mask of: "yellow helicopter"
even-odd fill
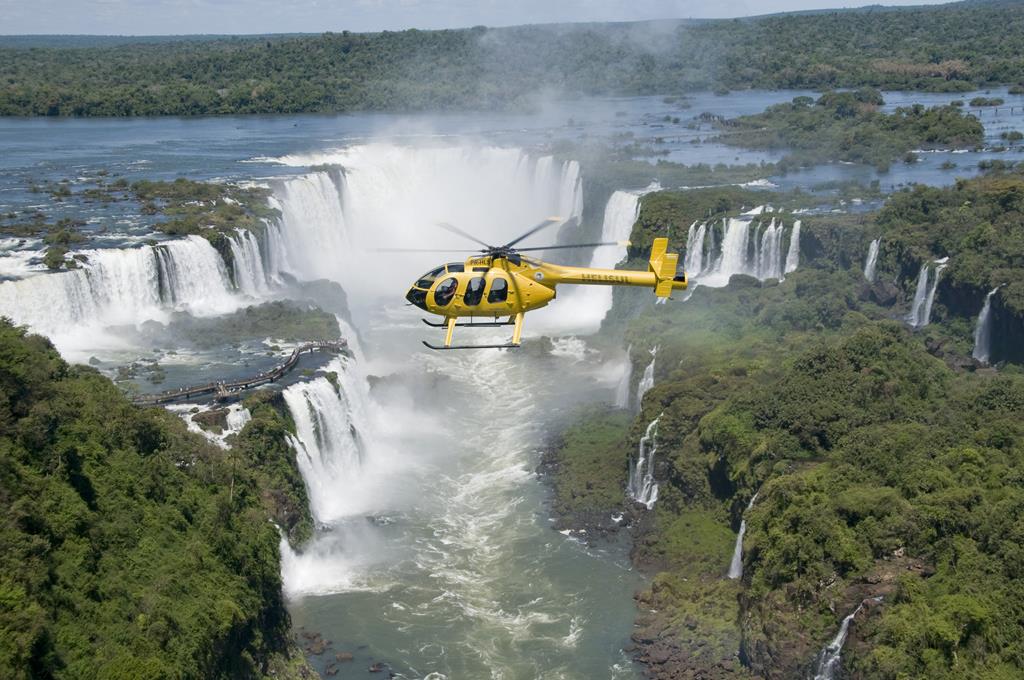
[[[428,326],[446,329],[444,344],[439,346],[423,341],[424,345],[433,350],[504,348],[519,348],[525,313],[545,306],[556,297],[556,287],[560,284],[631,286],[652,287],[658,299],[667,299],[673,290],[687,289],[688,281],[685,272],[677,272],[678,254],[667,252],[668,238],[654,238],[647,271],[604,269],[557,265],[522,255],[523,252],[629,244],[629,242],[609,242],[522,248],[513,248],[516,244],[544,228],[561,222],[561,218],[552,216],[503,246],[492,246],[449,224],[438,224],[444,229],[479,243],[483,249],[467,251],[402,249],[380,249],[389,252],[475,252],[464,261],[442,265],[426,273],[413,284],[405,296],[409,303],[445,319],[439,323],[423,320]],[[455,327],[495,327],[514,325],[511,343],[495,345],[452,345]],[[479,317],[494,321],[473,321]],[[457,321],[467,318],[469,322]]]

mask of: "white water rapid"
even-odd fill
[[[743,542],[746,530],[746,519],[741,517],[741,522],[737,536],[731,561],[727,576],[730,579],[738,579],[742,578],[743,570]],[[754,493],[745,510],[749,511],[753,506],[757,498],[758,493]]]
[[[880,239],[876,239],[871,241],[864,268],[864,277],[869,282],[874,283],[876,275],[876,269],[880,246]]]
[[[822,650],[819,654],[813,677],[814,680],[836,680],[841,669],[841,652],[848,636],[850,624],[867,603],[876,603],[882,601],[881,596],[864,600],[854,611],[843,619],[836,635]]]
[[[991,298],[998,292],[999,286],[991,291],[986,295],[982,309],[977,320],[974,335],[974,346],[972,352],[972,357],[982,363],[987,364],[990,362],[991,350],[991,337],[992,333],[991,326]]]
[[[654,385],[654,374],[656,358],[658,347],[656,346],[650,350],[652,359],[645,369],[637,386],[637,390],[635,404],[638,409],[642,408],[642,401],[644,396]]]
[[[658,485],[654,479],[654,464],[657,447],[657,430],[661,414],[647,425],[645,433],[640,440],[636,457],[630,464],[627,491],[629,498],[643,505],[649,510],[653,508],[657,500],[658,494]]]

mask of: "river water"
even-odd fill
[[[297,553],[283,543],[283,577],[295,625],[333,642],[313,663],[326,671],[337,653],[350,652],[356,660],[337,665],[338,678],[366,677],[369,664],[380,661],[405,678],[629,678],[638,675],[625,653],[634,612],[632,594],[643,581],[629,566],[624,545],[585,546],[580,537],[554,532],[546,505],[548,490],[534,472],[545,437],[587,401],[613,402],[623,366],[622,355],[600,355],[585,342],[611,304],[610,296],[565,290],[558,305],[529,316],[525,337],[555,337],[552,353],[430,353],[418,341],[436,335],[401,298],[410,281],[437,264],[435,255],[380,258],[367,254],[376,246],[471,248],[432,226],[440,220],[458,224],[489,242],[501,242],[550,214],[580,216],[587,168],[548,156],[542,149],[560,139],[627,139],[648,141],[680,163],[776,161],[780,154],[737,150],[707,140],[710,131],[684,123],[703,110],[726,116],[752,113],[805,92],[750,92],[693,96],[689,110],[656,97],[549,104],[530,114],[367,115],[105,120],[0,120],[0,213],[38,211],[50,219],[85,216],[90,267],[75,273],[47,274],[39,261],[45,245],[34,239],[0,239],[0,312],[48,334],[70,360],[92,363],[109,374],[126,362],[158,358],[169,377],[163,388],[266,369],[291,349],[271,338],[201,351],[152,332],[179,314],[210,319],[264,300],[304,296],[288,281],[326,279],[343,288],[352,314],[341,321],[356,355],[327,366],[341,377],[341,393],[322,377],[288,386],[286,397],[299,430],[295,445],[318,525],[316,539]],[[119,203],[58,202],[30,187],[70,177],[74,189],[103,172],[109,178],[235,180],[268,186],[281,215],[260,242],[236,244],[252,257],[244,282],[232,282],[203,243],[186,243],[151,233],[151,219]],[[941,170],[941,154],[923,154],[923,162],[894,168],[882,182],[892,187],[912,180],[942,185],[974,172],[977,160],[1015,155],[991,150],[959,155],[957,171]],[[604,223],[587,227],[615,240],[628,230],[644,187],[621,186],[603,207]],[[878,178],[870,168],[831,166],[768,181],[777,186],[809,186],[831,178]],[[1022,127],[1024,99],[1003,95],[1009,107],[982,114],[992,147],[1002,130]],[[950,96],[892,94],[889,102],[946,102]],[[475,331],[471,341],[503,340],[503,332]],[[602,251],[592,261],[607,267],[616,256]],[[315,170],[319,164],[343,166],[343,174]]]

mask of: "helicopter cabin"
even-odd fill
[[[408,301],[423,310],[442,314],[450,308],[470,308],[480,307],[480,315],[508,314],[509,310],[509,280],[505,272],[486,266],[472,267],[467,272],[465,263],[457,262],[438,267],[428,272],[417,280],[406,295]]]

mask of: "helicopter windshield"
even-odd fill
[[[445,272],[445,267],[441,266],[425,274],[416,282],[415,287],[426,289],[430,288],[430,287],[438,277]]]

